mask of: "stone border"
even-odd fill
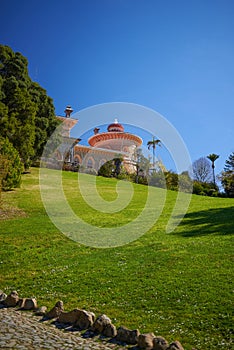
[[[58,301],[52,309],[48,311],[46,306],[38,307],[36,298],[20,298],[16,290],[7,295],[4,292],[0,291],[0,307],[19,307],[19,310],[32,310],[36,316],[42,316],[41,322],[53,320],[54,324],[59,328],[65,329],[69,328],[71,330],[84,331],[81,337],[88,338],[93,338],[100,335],[100,339],[104,339],[119,346],[135,345],[134,349],[157,350],[184,350],[184,349],[180,342],[176,340],[169,344],[166,339],[160,336],[155,336],[154,333],[149,333],[141,334],[138,329],[132,330],[122,326],[117,329],[109,317],[103,314],[96,317],[94,313],[81,309],[76,308],[70,311],[64,311],[64,306],[62,301]],[[192,350],[196,350],[194,347]]]

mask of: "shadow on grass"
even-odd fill
[[[232,235],[234,232],[234,207],[218,208],[214,208],[206,210],[196,211],[198,212],[187,213],[178,228],[179,229],[174,233],[185,237],[202,236],[211,234],[220,235]]]

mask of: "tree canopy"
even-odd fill
[[[192,165],[193,169],[193,172],[194,180],[200,182],[210,182],[212,174],[212,170],[210,162],[204,157],[202,157],[197,160],[194,161]]]
[[[234,172],[234,152],[232,152],[229,156],[227,160],[225,162],[224,171],[227,171]]]
[[[21,163],[18,152],[16,150],[13,146],[9,141],[8,138],[4,138],[6,139],[0,137],[0,196],[1,194],[1,190],[9,190],[16,187],[19,187],[21,182],[22,163]]]
[[[225,163],[224,170],[221,175],[220,179],[226,195],[229,197],[234,197],[234,152],[232,152],[229,156]]]
[[[9,46],[0,45],[0,135],[4,138],[8,138],[10,142],[18,152],[25,169],[29,167],[32,162],[40,158],[45,144],[47,140],[54,130],[58,123],[55,117],[53,102],[51,98],[47,96],[46,91],[39,84],[32,81],[28,73],[28,63],[26,58],[19,52],[14,52]]]
[[[219,157],[219,155],[213,153],[211,154],[210,154],[206,157],[211,161],[212,165],[213,181],[214,185],[216,184],[215,179],[215,171],[214,173],[215,166],[215,162]]]
[[[153,149],[153,168],[155,168],[155,150],[157,145],[161,146],[161,141],[159,139],[155,139],[153,136],[153,139],[147,142],[148,149],[150,150],[151,146]]]

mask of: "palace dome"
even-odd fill
[[[118,121],[119,120],[115,119],[114,123],[110,124],[107,129],[109,133],[110,132],[124,132],[124,127],[119,123],[118,122]]]
[[[136,135],[129,133],[124,131],[123,125],[119,123],[117,119],[115,119],[114,123],[109,124],[106,132],[99,133],[99,128],[94,128],[94,134],[88,140],[89,146],[93,147],[111,150],[116,151],[123,151],[123,149],[128,150],[127,153],[131,148],[138,147],[142,144],[142,139]]]

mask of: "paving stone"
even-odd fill
[[[119,349],[119,346],[113,346],[113,344],[107,345],[108,344],[98,342],[91,339],[85,339],[81,337],[79,332],[74,332],[70,333],[67,331],[65,332],[54,327],[48,322],[39,322],[39,319],[30,312],[23,312],[13,308],[0,308],[0,349],[2,350],[6,349],[23,350],[36,350],[40,349],[47,350],[59,349],[68,350],[108,350]]]

